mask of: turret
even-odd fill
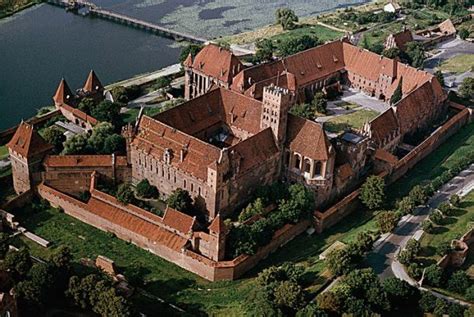
[[[273,132],[278,145],[281,147],[286,137],[287,121],[287,117],[291,104],[291,93],[286,89],[271,85],[263,88],[263,105],[261,117],[261,128],[264,129],[270,127]]]

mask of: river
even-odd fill
[[[36,114],[37,109],[52,103],[51,98],[61,78],[65,77],[73,90],[81,87],[90,69],[94,69],[105,85],[141,73],[156,70],[176,62],[179,54],[179,49],[174,42],[151,34],[99,19],[86,18],[69,13],[60,8],[44,4],[26,10],[6,19],[0,20],[0,131]],[[146,20],[162,24],[174,29],[191,33],[209,38],[220,35],[239,32],[270,23],[273,19],[274,8],[286,5],[289,1],[277,0],[238,0],[93,0],[97,5]],[[292,0],[291,5],[300,16],[329,9],[349,3],[361,3],[365,0]]]

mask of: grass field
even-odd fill
[[[375,111],[367,109],[360,109],[362,110],[357,110],[348,114],[335,117],[328,120],[324,125],[325,130],[335,133],[343,132],[346,128],[358,129],[362,128],[365,123],[371,120],[376,117],[379,113]]]
[[[5,158],[9,155],[8,148],[4,145],[5,146],[0,146],[0,160],[1,160]]]
[[[138,108],[131,108],[126,112],[121,114],[122,118],[123,119],[125,123],[130,123],[135,121],[139,113],[140,109]],[[145,108],[144,113],[145,115],[152,116],[157,114],[161,112],[161,108]]]
[[[474,225],[474,191],[472,191],[464,198],[460,207],[456,209],[454,215],[446,218],[444,224],[436,227],[433,234],[424,233],[420,241],[422,249],[420,256],[421,258],[430,259],[437,261],[442,257],[435,253],[437,247],[446,242],[450,243],[454,239],[458,239]]]
[[[474,54],[462,54],[449,59],[443,62],[439,67],[439,69],[446,72],[455,73],[463,73],[469,71],[474,71]]]
[[[303,265],[314,281],[307,290],[314,292],[329,279],[323,262],[318,259],[319,254],[337,240],[347,242],[353,241],[359,232],[366,230],[375,230],[376,226],[372,213],[361,208],[322,234],[309,236],[304,233],[270,256],[240,280],[211,283],[133,245],[118,239],[53,209],[48,209],[41,212],[32,213],[25,209],[20,217],[23,226],[54,243],[54,247],[64,243],[71,247],[76,261],[84,257],[94,258],[99,254],[104,255],[116,261],[120,271],[128,272],[139,270],[146,281],[144,288],[148,293],[161,297],[195,314],[201,313],[216,316],[236,316],[244,314],[247,297],[255,287],[254,278],[259,271],[271,265],[278,265],[288,260]],[[407,193],[413,185],[427,181],[435,177],[450,166],[451,162],[462,157],[465,152],[474,150],[474,123],[455,135],[437,150],[420,163],[403,178],[388,188],[390,206],[399,197]],[[32,250],[33,254],[40,257],[47,257],[48,250],[35,246]],[[135,300],[144,310],[150,303],[141,296]]]
[[[283,41],[295,37],[299,37],[305,35],[317,36],[319,40],[324,42],[333,40],[342,37],[343,33],[336,31],[320,25],[307,25],[300,28],[294,29],[296,30],[286,31],[277,35],[272,36],[271,39],[278,41]]]

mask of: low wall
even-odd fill
[[[34,192],[33,190],[29,190],[17,196],[3,205],[2,207],[7,211],[11,211],[15,209],[21,208],[27,204],[31,202],[31,201],[34,196]]]
[[[54,189],[45,185],[40,185],[37,190],[39,196],[49,201],[55,207],[59,207],[63,209],[65,213],[79,220],[104,231],[113,233],[119,238],[123,240],[128,241],[173,263],[185,269],[211,281],[228,280],[236,279],[253,267],[260,261],[289,241],[306,230],[310,226],[310,221],[304,221],[295,225],[286,225],[275,233],[273,240],[267,245],[259,249],[255,255],[250,256],[244,255],[240,256],[232,261],[225,261],[217,262],[209,259],[188,249],[178,250],[174,250],[150,240],[145,237],[107,220],[89,211],[86,204]]]
[[[452,251],[441,258],[437,263],[437,265],[443,268],[447,268],[449,266],[459,267],[463,264],[469,252],[469,250],[474,244],[474,227],[467,232],[458,240],[452,240],[451,245],[453,249]],[[454,248],[456,246],[459,248]]]

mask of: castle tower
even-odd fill
[[[208,228],[209,230],[210,236],[214,238],[210,245],[210,256],[212,260],[216,261],[220,261],[224,259],[225,255],[225,247],[227,231],[226,227],[221,216],[217,215],[212,222]]]
[[[285,140],[287,127],[287,117],[291,104],[291,96],[288,90],[272,85],[263,88],[263,105],[261,117],[261,128],[264,129],[270,126],[272,130],[279,146],[281,146]]]
[[[23,122],[18,127],[13,137],[7,145],[9,151],[12,169],[14,188],[17,194],[20,194],[28,191],[37,183],[41,181],[41,177],[40,172],[42,160],[53,147],[53,146],[49,144],[35,131],[33,125]]]
[[[102,84],[93,70],[91,70],[86,81],[84,85],[83,90],[85,93],[94,95],[96,94],[103,95],[104,88]]]
[[[189,53],[187,59],[183,62],[183,66],[185,71],[185,91],[184,95],[186,100],[190,100],[191,98],[191,93],[193,82],[193,73],[192,71],[193,61],[191,53]]]
[[[135,129],[130,123],[122,127],[121,135],[124,137],[126,144],[126,153],[128,165],[132,163],[131,154],[131,144],[135,135]]]
[[[64,104],[71,104],[74,98],[74,96],[72,92],[64,78],[63,78],[60,83],[53,98],[56,107],[58,107]]]

